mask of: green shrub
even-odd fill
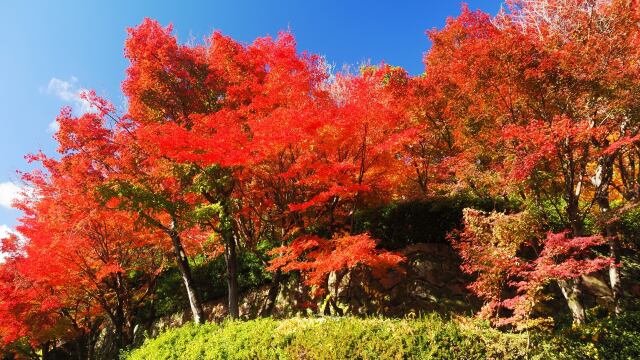
[[[380,246],[387,249],[397,249],[411,244],[422,243],[444,243],[448,233],[455,229],[460,228],[462,224],[462,210],[467,207],[483,210],[494,210],[501,211],[515,207],[516,205],[502,199],[481,199],[469,196],[458,195],[460,196],[438,198],[422,201],[399,202],[377,208],[366,209],[359,212],[356,221],[356,232],[370,232],[375,238],[380,240]]]
[[[627,242],[634,244],[636,246],[640,246],[640,207],[636,207],[622,213],[619,220],[620,229],[625,238]]]
[[[199,327],[192,324],[165,332],[153,340],[147,340],[142,347],[123,356],[128,359],[342,359],[480,359],[491,358],[510,359],[525,358],[526,338],[521,335],[506,335],[485,326],[462,326],[456,322],[443,320],[435,315],[424,319],[410,320],[339,318],[297,318],[286,320],[263,319],[244,322],[229,322],[219,325],[208,324]]]
[[[640,313],[631,313],[617,319],[606,318],[582,327],[565,329],[553,334],[544,333],[518,334],[500,332],[479,321],[471,320],[445,320],[435,315],[418,319],[348,318],[296,318],[285,320],[263,319],[241,322],[227,322],[220,325],[210,324],[199,326],[191,324],[165,332],[153,340],[149,339],[141,347],[123,355],[125,359],[137,360],[146,359],[636,359],[640,358]]]
[[[595,359],[640,359],[640,312],[632,312],[622,315],[617,318],[607,317],[583,326],[560,330],[554,337],[545,340],[559,357],[557,358],[566,359],[588,358]]]

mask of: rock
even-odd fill
[[[461,295],[467,293],[467,289],[465,285],[459,282],[452,282],[448,284],[447,283],[446,288],[452,293],[450,294],[454,296]]]

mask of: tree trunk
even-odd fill
[[[80,336],[74,341],[75,354],[77,359],[80,360],[87,359],[87,357],[84,352],[86,348],[86,338],[87,336],[88,335],[84,334]]]
[[[266,301],[263,308],[261,312],[261,316],[271,316],[276,303],[280,287],[281,277],[282,279],[282,274],[281,270],[277,270],[274,274],[271,285],[268,292]]]
[[[572,314],[573,323],[577,325],[584,324],[586,319],[584,306],[582,301],[581,278],[574,279],[560,280],[557,281],[563,295]],[[577,200],[577,198],[575,198],[570,201],[567,207],[567,214],[572,230],[572,236],[576,237],[584,235],[584,223],[582,219],[579,215]]]
[[[48,341],[42,345],[42,360],[49,360],[51,359],[50,352],[50,342]]]
[[[127,346],[127,342],[125,332],[124,325],[120,319],[116,320],[118,322],[113,324],[114,328],[115,341],[115,345],[118,352],[123,349]]]
[[[99,336],[100,322],[95,322],[89,327],[89,331],[87,335],[87,341],[86,352],[87,356],[86,359],[92,359],[96,358],[95,354],[96,350],[96,344]]]
[[[609,267],[609,277],[613,300],[614,313],[617,315],[621,313],[621,304],[622,292],[620,268],[620,259],[618,237],[613,226],[607,223],[605,227],[604,235],[607,237],[609,246],[610,256],[613,261]],[[609,203],[608,198],[603,198],[598,200],[599,205],[604,215],[605,213],[605,221],[609,222],[606,218],[606,214],[609,210]]]
[[[115,273],[114,278],[117,287],[116,290],[116,305],[114,311],[114,315],[112,319],[115,334],[116,346],[119,351],[125,348],[129,345],[131,340],[128,335],[126,312],[123,297],[121,293],[123,284],[120,273]]]
[[[614,313],[617,315],[622,311],[621,306],[622,291],[620,269],[620,260],[618,240],[615,228],[610,222],[609,184],[612,178],[613,164],[613,158],[609,157],[605,157],[600,160],[594,176],[591,183],[595,186],[597,192],[596,199],[602,215],[602,219],[605,223],[604,235],[608,238],[610,257],[614,260],[609,268],[609,277],[613,300]]]
[[[202,324],[204,321],[204,312],[195,287],[194,285],[190,266],[179,236],[174,230],[170,230],[170,234],[172,241],[178,269],[182,277],[188,297],[194,321],[197,324]]]
[[[228,304],[229,316],[233,319],[239,318],[239,306],[238,301],[239,297],[238,274],[237,263],[236,242],[233,230],[230,229],[224,232],[225,242],[225,259],[227,270],[228,298]]]
[[[610,285],[612,290],[612,294],[614,303],[614,312],[617,316],[622,313],[622,305],[621,303],[623,292],[620,271],[620,261],[619,248],[617,238],[613,238],[609,240],[610,256],[615,261],[610,265],[609,270]]]
[[[567,302],[569,308],[572,314],[574,324],[579,325],[584,324],[586,320],[585,310],[581,299],[582,291],[580,287],[580,278],[575,279],[558,280],[558,284]]]

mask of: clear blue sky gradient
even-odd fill
[[[124,103],[120,88],[127,63],[123,56],[123,46],[127,28],[139,24],[145,16],[156,19],[164,25],[171,23],[181,43],[193,39],[200,41],[216,29],[242,42],[250,42],[257,37],[276,34],[281,30],[290,29],[296,37],[299,49],[323,55],[339,68],[344,64],[375,63],[383,62],[404,67],[412,74],[420,74],[423,70],[422,55],[430,46],[424,30],[443,27],[447,17],[456,16],[460,13],[460,1],[198,1],[32,1],[6,0],[0,6],[0,182],[19,181],[15,170],[28,168],[22,156],[42,150],[51,155],[56,149],[49,126],[62,106],[74,104],[45,90],[53,77],[71,83],[76,88],[91,88],[118,105]],[[468,0],[469,7],[495,14],[501,5],[501,0]],[[14,226],[19,212],[0,207],[0,225]]]

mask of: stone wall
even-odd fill
[[[327,285],[330,292],[324,297],[313,299],[310,295],[312,290],[304,285],[299,277],[295,275],[289,276],[279,284],[278,294],[271,316],[280,318],[314,313],[368,315],[402,316],[436,311],[444,313],[470,313],[479,306],[479,301],[465,288],[471,279],[459,270],[460,260],[452,248],[447,244],[414,244],[398,251],[407,258],[402,271],[394,271],[381,280],[374,278],[368,269],[361,267],[345,272],[330,274]],[[271,285],[266,285],[242,295],[240,301],[240,313],[242,318],[247,319],[265,315]],[[137,331],[141,335],[145,332],[151,336],[155,336],[164,329],[181,325],[191,320],[191,315],[187,310],[157,320],[147,329]],[[227,315],[226,298],[205,304],[204,308],[208,321],[221,322]]]
[[[380,315],[400,317],[410,314],[419,315],[426,312],[455,313],[469,312],[478,307],[478,300],[465,288],[471,279],[460,271],[460,259],[448,244],[415,244],[398,251],[407,258],[402,271],[395,271],[383,279],[376,279],[366,268],[359,268],[343,274],[332,274],[329,279],[330,296],[336,300],[336,304],[346,312],[359,315]]]
[[[316,299],[310,297],[311,289],[303,284],[300,278],[295,275],[288,276],[279,284],[275,305],[272,312],[266,312],[269,291],[272,285],[267,284],[257,289],[242,294],[240,300],[240,314],[242,319],[249,319],[261,316],[270,316],[282,318],[300,315],[326,314],[331,315],[381,315],[393,317],[418,316],[423,313],[436,312],[447,314],[454,313],[472,315],[480,308],[482,302],[466,289],[472,278],[460,271],[460,258],[448,243],[423,243],[408,246],[398,251],[407,258],[401,271],[393,271],[383,279],[376,279],[367,268],[360,267],[344,272],[331,274],[327,282],[328,292],[326,296]],[[606,280],[606,273],[583,276],[586,302],[606,306],[610,304],[612,297]],[[151,336],[155,336],[164,329],[181,325],[191,320],[191,315],[187,310],[156,320],[150,327],[137,331],[141,335],[145,332]],[[208,321],[221,322],[228,314],[225,298],[204,304],[204,309]],[[547,304],[552,308],[566,306],[559,293],[553,304]],[[556,288],[550,285],[552,292]]]

